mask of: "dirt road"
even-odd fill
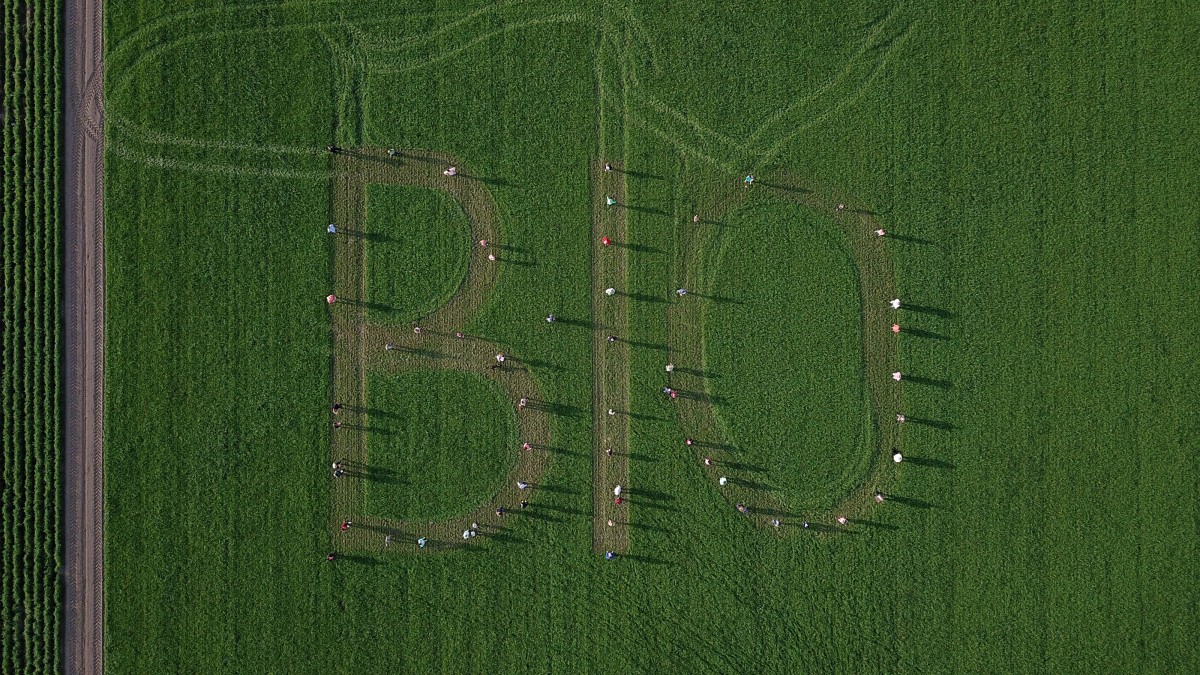
[[[104,673],[104,547],[103,538],[104,516],[103,466],[104,352],[103,91],[103,8],[101,0],[66,0],[65,5],[65,141],[64,201],[65,285],[65,438],[64,459],[65,501],[64,596],[64,663],[66,673]]]

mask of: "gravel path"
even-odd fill
[[[104,325],[103,130],[103,9],[102,0],[68,0],[65,4],[65,169],[64,173],[65,311],[65,420],[64,477],[65,481],[64,618],[65,672],[70,673],[104,673],[104,559],[103,555],[104,497],[103,487]]]

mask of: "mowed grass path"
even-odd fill
[[[498,32],[459,52],[463,40],[538,17],[489,10],[445,32],[431,32],[464,12],[448,2],[424,18],[366,5],[345,17],[380,19],[374,57],[392,52],[391,67],[342,90],[311,32],[247,33],[215,50],[200,37],[224,14],[183,13],[170,38],[196,35],[163,61],[147,60],[107,106],[185,137],[311,146],[312,156],[161,144],[157,150],[199,165],[238,161],[257,170],[328,172],[327,143],[430,148],[468,160],[491,180],[504,240],[533,264],[507,266],[476,330],[544,363],[533,373],[563,413],[553,417],[556,454],[537,513],[513,524],[509,539],[446,555],[365,557],[328,564],[329,330],[326,318],[328,181],[175,171],[114,152],[109,161],[108,658],[114,671],[572,672],[594,670],[762,672],[1189,671],[1198,661],[1196,400],[1200,354],[1194,342],[1200,137],[1196,125],[1196,14],[1164,3],[1103,8],[1010,7],[995,11],[952,4],[907,9],[905,37],[874,53],[887,57],[880,74],[842,67],[883,13],[870,2],[800,10],[676,4],[657,9],[543,5],[530,12],[581,14],[579,21]],[[592,553],[591,333],[584,325],[545,325],[546,312],[586,321],[590,311],[588,169],[596,148],[595,74],[607,81],[606,115],[622,116],[621,86],[649,88],[679,128],[625,119],[626,194],[647,210],[628,213],[630,292],[668,299],[680,276],[676,243],[701,190],[736,175],[705,160],[737,154],[726,141],[689,126],[689,119],[737,140],[797,96],[839,96],[837,111],[793,138],[758,175],[806,176],[811,189],[853,195],[888,225],[906,326],[947,338],[900,335],[901,367],[919,378],[901,388],[904,412],[927,422],[905,425],[902,442],[912,461],[897,469],[891,500],[846,534],[776,537],[738,519],[679,443],[680,430],[661,392],[667,325],[660,302],[629,304],[631,378],[630,475],[645,502],[631,511],[629,556],[607,563]],[[110,2],[110,50],[161,10],[155,4]],[[624,78],[614,60],[589,61],[598,37],[629,45]],[[781,34],[803,47],[788,58],[759,58]],[[831,410],[830,426],[861,423],[861,410]],[[313,4],[294,11],[337,25],[337,14]],[[211,113],[177,103],[198,97],[217,102]],[[822,86],[844,71],[862,87]],[[273,25],[265,8],[241,29]],[[362,101],[365,124],[343,118]]]

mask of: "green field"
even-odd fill
[[[373,320],[385,322],[412,322],[429,314],[447,301],[462,282],[467,272],[469,231],[465,216],[454,201],[442,193],[406,186],[375,186],[368,189],[366,212],[367,257],[369,313]]]
[[[369,378],[367,399],[375,418],[384,420],[368,431],[368,453],[366,511],[371,515],[401,519],[436,519],[467,511],[491,497],[498,487],[499,479],[508,473],[515,458],[512,449],[519,445],[511,408],[499,390],[475,374],[430,371],[391,376],[374,375]]]
[[[4,76],[0,157],[3,188],[3,311],[2,346],[3,466],[0,533],[3,548],[0,596],[2,646],[0,672],[55,672],[62,666],[62,413],[63,252],[62,191],[62,83],[61,10],[57,2],[4,3],[3,14]]]
[[[1200,170],[1200,12],[1168,3],[1029,3],[993,10],[962,3],[666,4],[657,9],[625,3],[171,3],[112,0],[107,12],[107,667],[114,672],[980,672],[1188,672],[1200,669],[1200,530],[1196,347]],[[444,522],[479,507],[482,537],[455,544]],[[330,466],[347,448],[363,455],[363,476],[331,477]],[[529,465],[541,471],[522,511],[510,478]],[[337,395],[356,406],[335,431],[328,406]],[[491,262],[473,240],[483,226],[494,232]],[[515,446],[530,432],[548,437],[527,455]],[[626,504],[610,507],[614,476],[625,484]],[[508,400],[529,392],[537,401],[519,413]],[[497,351],[513,356],[504,370],[487,368]],[[453,312],[421,318],[449,297]]]

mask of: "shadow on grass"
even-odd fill
[[[361,431],[368,433],[383,435],[391,435],[394,433],[392,429],[384,427],[369,425],[363,425],[343,424],[342,429],[345,429]]]
[[[932,315],[941,318],[951,319],[955,316],[952,312],[938,308],[919,305],[903,304],[900,310],[904,310]]]
[[[803,514],[787,511],[786,510],[767,507],[750,509],[755,513],[781,518],[788,518],[803,519]]]
[[[490,541],[492,541],[503,544],[528,544],[528,540],[518,537],[507,532],[497,532],[493,533],[487,533],[483,535]]]
[[[618,247],[627,249],[634,252],[641,253],[657,254],[661,255],[666,253],[665,250],[645,245],[639,244],[621,243],[613,242],[612,245]]]
[[[517,517],[521,517],[548,522],[562,523],[563,519],[539,512],[539,508],[533,506],[523,509],[514,509],[508,514]]]
[[[747,303],[739,299],[716,295],[710,295],[693,292],[689,292],[689,295],[702,299],[711,301],[720,304],[730,304],[743,305]]]
[[[679,398],[709,403],[716,405],[727,405],[729,401],[723,397],[708,394],[704,392],[682,391],[677,390],[677,394]]]
[[[943,389],[950,389],[954,387],[950,381],[905,374],[903,382],[924,386],[931,386]]]
[[[616,169],[614,166],[614,171],[631,177],[638,178],[658,180],[662,180],[665,178],[659,175],[646,172],[626,170]]]
[[[740,462],[731,462],[729,463],[717,462],[717,465],[736,471],[759,472],[763,472],[768,470],[768,468],[758,465]]]
[[[529,401],[526,406],[532,410],[542,411],[552,415],[575,418],[580,417],[585,411],[583,408],[566,404],[537,401]]]
[[[728,482],[744,487],[755,490],[766,491],[771,491],[775,489],[774,487],[768,484],[751,480],[735,478],[730,478]]]
[[[630,489],[626,491],[630,496],[638,497],[642,497],[650,500],[667,502],[668,501],[674,501],[675,497],[666,493],[656,491],[639,489]]]
[[[956,468],[955,464],[941,460],[929,458],[905,456],[903,462],[910,462],[918,466],[947,470],[952,470]]]
[[[359,406],[353,406],[347,405],[345,409],[353,412],[365,414],[369,416],[386,418],[389,419],[399,419],[401,416],[395,413],[383,410],[383,409]]]
[[[904,328],[902,334],[920,338],[931,339],[943,341],[947,341],[951,340],[948,336],[933,332],[919,329]]]
[[[899,527],[894,525],[869,520],[849,518],[848,522],[852,524],[879,529],[894,531],[899,530]]]
[[[640,563],[664,566],[672,566],[675,564],[667,560],[655,557],[635,554],[621,554],[618,559],[625,559]]]
[[[584,453],[567,449],[568,448],[549,446],[544,446],[532,445],[533,449],[545,451],[554,454],[568,456],[582,456]]]
[[[890,502],[894,502],[914,508],[927,509],[932,509],[937,508],[937,505],[923,500],[896,495],[888,494],[885,499]]]

